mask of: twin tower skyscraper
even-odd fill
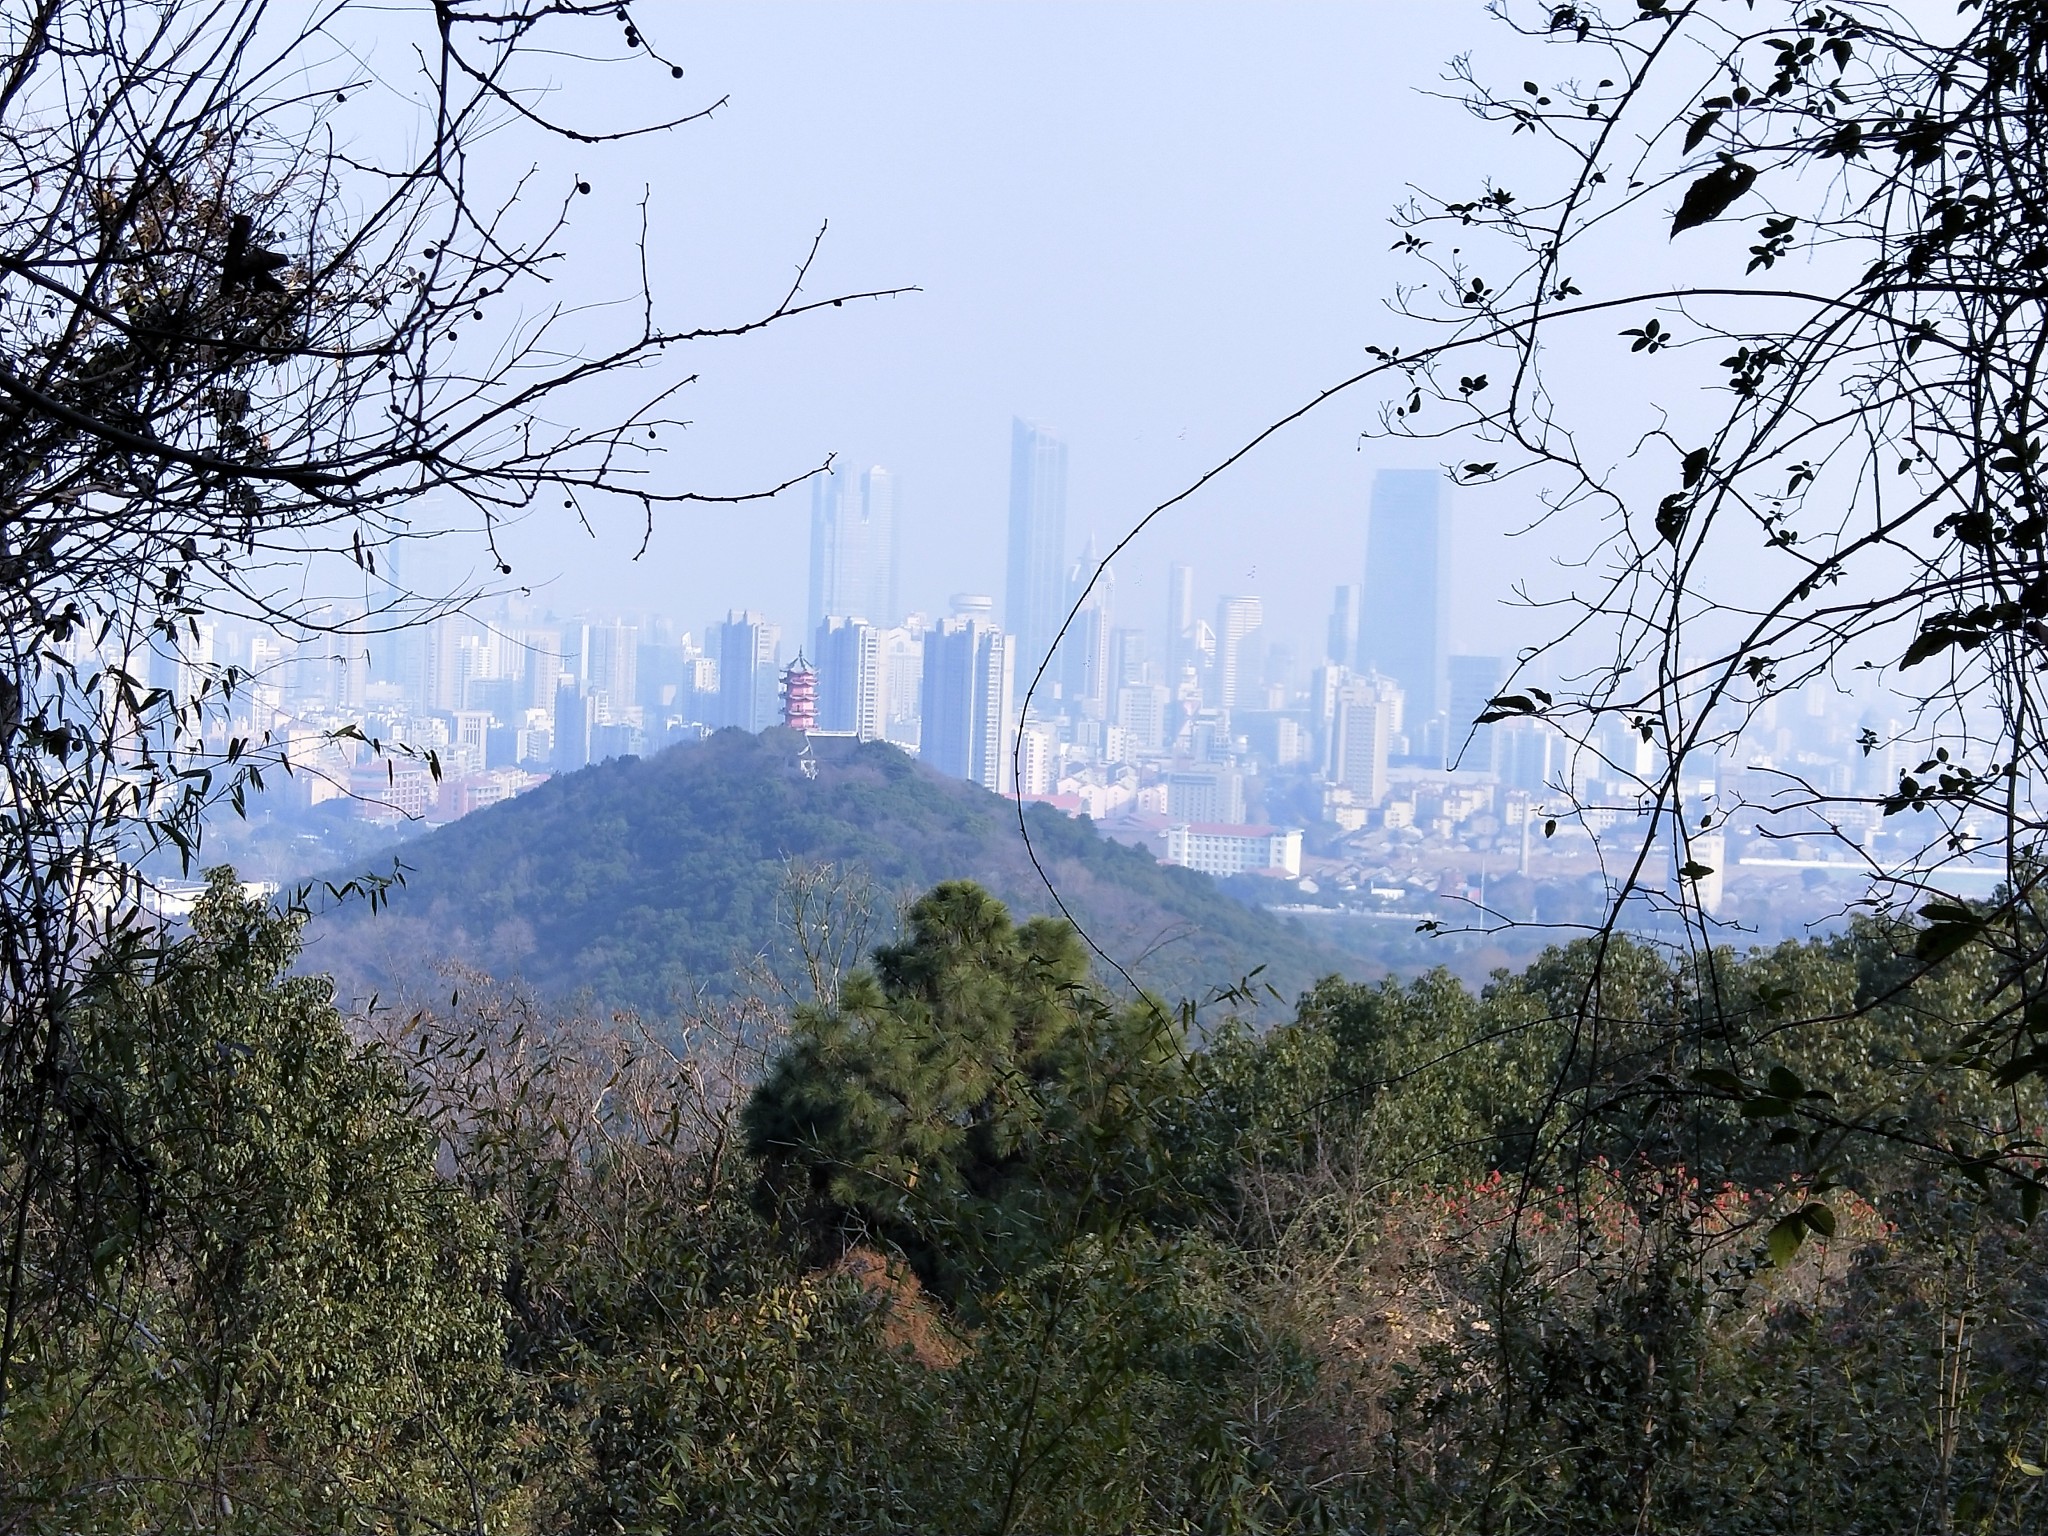
[[[1001,623],[1015,638],[1015,675],[1021,687],[1051,649],[1068,607],[1068,562],[1066,544],[1067,445],[1057,433],[1036,423],[1013,421],[1007,575]],[[900,538],[895,477],[879,465],[856,475],[836,470],[813,481],[809,605],[805,636],[815,636],[828,616],[859,616],[882,628],[902,619],[898,581]]]

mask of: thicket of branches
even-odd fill
[[[1732,1097],[1821,1147],[1835,1130],[1824,1083],[1786,1094],[1711,1066],[1712,1049],[1739,1010],[1722,993],[1723,948],[1742,939],[1700,901],[1711,832],[1747,820],[1768,834],[1831,836],[1871,876],[1875,905],[1926,920],[1910,945],[1922,967],[1979,943],[1997,957],[1987,984],[1941,1049],[2009,1090],[2048,1067],[2048,940],[2040,897],[2048,749],[2038,682],[2048,655],[2048,505],[2043,502],[2041,366],[2048,349],[2048,9],[2031,0],[1968,0],[1953,17],[1886,5],[1646,1],[1616,8],[1507,2],[1492,8],[1513,35],[1485,69],[1459,59],[1447,94],[1505,135],[1503,170],[1459,196],[1420,191],[1397,213],[1398,244],[1420,269],[1394,306],[1423,332],[1352,381],[1398,379],[1376,433],[1453,446],[1452,479],[1513,501],[1569,578],[1526,593],[1555,623],[1480,721],[1540,718],[1568,739],[1567,767],[1543,816],[1615,824],[1594,834],[1611,895],[1602,941],[1645,919],[1691,955],[1690,981],[1715,1023],[1673,1039],[1672,1073],[1641,1088],[1646,1097]],[[1778,772],[1768,793],[1698,789],[1766,706],[1811,685],[1889,697],[1926,759],[1868,795]],[[2016,1110],[1927,1153],[1981,1180],[1998,1169],[2037,1205],[2040,1144]],[[1598,966],[1571,1008],[1589,1058],[1618,1025]],[[1942,895],[1951,863],[2001,861],[2003,894],[1984,904]],[[1873,820],[1916,851],[1880,861],[1863,834]],[[1594,778],[1628,785],[1623,804],[1594,805],[1584,791]],[[1561,1088],[1549,1111],[1570,1119],[1594,1108]],[[1770,1031],[1832,1022],[1772,1016]]]
[[[224,0],[13,0],[0,12],[0,655],[0,1375],[2,1417],[22,1332],[102,1270],[109,1233],[146,1231],[162,1195],[116,1086],[92,1071],[94,999],[149,967],[157,945],[136,866],[152,849],[192,856],[204,813],[289,768],[277,741],[220,737],[247,675],[202,664],[191,645],[203,613],[237,613],[300,636],[338,621],[310,592],[349,570],[377,628],[410,622],[449,594],[408,592],[390,579],[398,545],[454,524],[480,534],[505,578],[497,532],[530,513],[572,518],[623,501],[652,537],[664,512],[775,492],[697,487],[671,458],[691,341],[743,334],[816,308],[797,282],[754,314],[698,325],[671,316],[649,288],[606,307],[567,278],[568,233],[609,143],[678,127],[710,110],[629,5],[568,0],[427,0],[398,7]],[[599,123],[554,115],[562,74],[614,70],[613,100],[642,103]]]

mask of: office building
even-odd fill
[[[1070,573],[1068,610],[1073,612],[1058,648],[1062,704],[1085,719],[1105,720],[1111,705],[1113,685],[1112,620],[1115,586],[1114,571],[1105,567],[1099,571],[1093,538]],[[1050,705],[1044,690],[1031,701],[1035,710]]]
[[[1018,419],[1013,424],[1006,597],[1003,618],[1015,644],[1014,670],[1018,692],[1023,692],[1048,656],[1067,608],[1066,505],[1067,449],[1064,440],[1048,428]]]
[[[954,617],[924,635],[920,755],[938,772],[974,782],[999,793],[1008,793],[1012,782],[1011,749],[1015,724],[1011,716],[1015,658],[1012,637],[976,619]]]
[[[899,584],[900,545],[899,484],[893,472],[881,466],[873,466],[860,475],[860,493],[867,549],[867,601],[853,610],[879,627],[893,626],[901,620]]]
[[[1360,610],[1357,671],[1382,673],[1399,685],[1405,696],[1408,733],[1415,744],[1423,741],[1430,723],[1446,708],[1446,661],[1449,596],[1449,509],[1445,480],[1438,470],[1383,470],[1375,477],[1371,501],[1366,569]]]
[[[896,479],[888,469],[876,465],[857,476],[838,470],[817,476],[812,483],[809,609],[807,633],[815,635],[826,617],[860,617],[882,628],[897,622],[898,523]]]
[[[1556,730],[1545,722],[1525,717],[1502,722],[1491,729],[1495,732],[1493,754],[1496,771],[1505,785],[1541,799],[1561,772],[1563,759],[1563,740]]]
[[[780,629],[752,610],[732,610],[719,626],[719,724],[758,733],[779,719]]]
[[[1483,772],[1497,772],[1498,726],[1475,724],[1491,700],[1501,693],[1507,674],[1502,657],[1459,655],[1447,659],[1448,707],[1445,766]]]
[[[1330,663],[1348,668],[1356,663],[1359,637],[1359,614],[1362,588],[1355,583],[1336,586],[1333,607],[1327,630],[1326,659]]]
[[[1177,694],[1184,681],[1184,673],[1191,661],[1195,626],[1193,569],[1190,565],[1175,563],[1169,566],[1167,623],[1166,674],[1162,682]]]

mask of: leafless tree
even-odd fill
[[[106,973],[146,964],[152,942],[135,865],[154,848],[194,854],[204,811],[287,767],[277,741],[219,738],[218,723],[248,677],[198,663],[188,643],[203,613],[236,613],[302,633],[336,621],[310,598],[306,573],[348,565],[376,597],[369,623],[405,623],[433,601],[387,580],[399,544],[431,533],[420,510],[470,519],[505,577],[499,531],[530,513],[575,519],[613,502],[637,509],[647,539],[667,512],[772,495],[780,486],[694,487],[670,452],[693,342],[743,335],[864,294],[806,295],[810,250],[790,283],[756,313],[703,324],[672,318],[649,282],[607,304],[570,278],[568,234],[611,144],[684,126],[710,112],[633,5],[577,0],[293,0],[3,0],[0,25],[0,768],[0,1415],[21,1325],[39,1297],[67,1284],[63,1256],[26,1254],[39,1204],[59,1189],[85,1193],[112,1159],[146,1169],[147,1149],[124,1147],[104,1089],[76,1071],[76,999]],[[572,87],[612,81],[604,101],[672,99],[673,108],[597,123],[556,105],[565,70]]]

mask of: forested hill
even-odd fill
[[[1021,913],[1048,912],[1053,906],[1026,853],[1010,800],[934,773],[887,745],[815,741],[816,778],[806,779],[797,761],[802,739],[778,729],[755,736],[734,730],[648,758],[617,760],[556,778],[516,800],[486,809],[402,846],[407,881],[375,916],[355,901],[315,921],[306,961],[343,979],[344,989],[392,991],[396,978],[417,979],[424,963],[452,958],[557,997],[586,992],[600,1005],[658,1011],[691,987],[721,988],[750,957],[778,948],[781,896],[790,862],[856,869],[875,886],[885,927],[900,902],[945,879],[974,878]],[[1287,1000],[1319,977],[1355,965],[1270,915],[1232,901],[1206,875],[1158,865],[1146,852],[1102,839],[1088,824],[1036,806],[1027,813],[1041,860],[1086,931],[1146,985],[1173,998],[1198,997],[1259,967]]]

